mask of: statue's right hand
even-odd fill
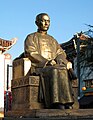
[[[45,65],[48,66],[52,66],[56,64],[56,61],[55,60],[52,60],[48,61],[49,62]]]

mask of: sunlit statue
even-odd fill
[[[60,46],[56,40],[51,36],[47,34],[50,24],[50,18],[47,13],[42,13],[36,16],[36,20],[35,22],[38,28],[37,32],[32,33],[28,35],[27,36],[25,40],[24,46],[25,52],[25,57],[29,57],[30,61],[31,59],[31,64],[33,69],[31,69],[31,74],[34,75],[38,75],[40,76],[39,95],[39,102],[43,102],[45,106],[45,108],[64,109],[68,109],[72,108],[73,103],[74,103],[70,81],[68,78],[68,74],[69,64],[68,60],[66,59],[66,55],[64,51]]]

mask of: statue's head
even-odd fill
[[[39,14],[36,16],[36,21],[35,22],[38,27],[38,30],[41,31],[47,31],[49,29],[50,23],[50,17],[47,15],[49,14],[43,13]]]

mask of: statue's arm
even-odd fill
[[[61,48],[59,44],[57,44],[57,52],[55,60],[57,63],[58,64],[62,65],[63,64],[67,66],[68,61],[67,58],[65,51]]]
[[[72,64],[69,60],[68,62],[67,56],[65,52],[60,46],[61,45],[58,45],[57,54],[57,58],[56,56],[55,61],[57,61],[57,63],[61,65],[64,64],[68,70],[71,69],[72,69]]]

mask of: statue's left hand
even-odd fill
[[[67,69],[70,70],[68,69],[72,68],[72,64],[73,63],[69,62],[67,64]]]

